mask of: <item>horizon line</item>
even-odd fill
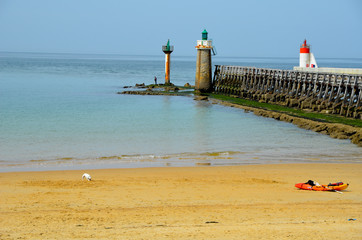
[[[61,52],[36,52],[28,51],[30,52],[21,51],[17,52],[13,51],[4,51],[0,50],[0,55],[1,53],[12,54],[41,54],[50,55],[54,54],[63,55],[85,55],[113,56],[128,56],[143,57],[147,56],[148,57],[158,57],[165,56],[162,54],[157,55],[153,54],[133,54],[111,53],[83,53]],[[298,56],[293,57],[287,56],[263,56],[265,57],[257,56],[225,56],[215,55],[217,56],[212,56],[218,58],[218,57],[225,58],[261,58],[259,59],[276,58],[286,59],[288,58],[297,59],[300,57]],[[362,59],[362,57],[317,57],[320,59]],[[196,53],[195,55],[176,55],[177,57],[196,57]],[[175,56],[175,55],[174,53],[173,56]]]

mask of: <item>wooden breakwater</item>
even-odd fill
[[[324,73],[319,73],[289,70],[284,70],[260,68],[235,66],[216,65],[213,80],[213,91],[217,93],[225,94],[258,101],[278,104],[291,107],[297,107],[314,111],[337,114],[348,117],[362,119],[362,75],[352,74]]]

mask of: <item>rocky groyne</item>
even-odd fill
[[[193,88],[189,83],[185,84],[186,85],[182,87],[180,86],[174,86],[172,83],[168,84],[156,84],[146,85],[143,83],[141,84],[137,84],[134,86],[125,86],[122,88],[127,89],[132,89],[130,90],[121,91],[117,92],[117,94],[121,94],[140,95],[166,95],[177,96],[182,95],[189,94],[193,92]]]

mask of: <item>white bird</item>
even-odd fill
[[[82,181],[85,177],[88,181],[91,181],[91,177],[88,173],[84,173],[82,177]]]

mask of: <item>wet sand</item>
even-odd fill
[[[206,166],[182,168],[151,168],[129,169],[87,170],[94,181],[82,181],[81,176],[86,171],[68,171],[0,173],[0,239],[362,239],[362,164],[286,164],[284,165],[256,165],[221,167]],[[310,179],[323,183],[339,181],[349,182],[350,186],[341,194],[334,192],[315,192],[295,189],[294,184]]]

